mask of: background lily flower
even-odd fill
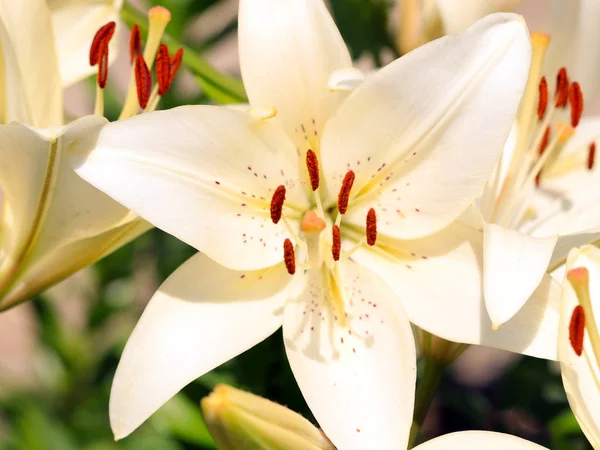
[[[0,311],[25,300],[116,249],[148,229],[149,224],[78,177],[66,163],[69,153],[85,151],[94,146],[100,129],[108,122],[103,117],[93,116],[84,118],[62,127],[62,91],[50,12],[43,0],[0,1],[0,39],[3,57],[4,92],[0,106],[0,156],[0,187],[2,191],[2,213],[0,219]]]
[[[531,326],[543,315],[550,291],[542,289],[524,332],[508,329],[493,335],[480,330],[480,265],[475,248],[481,248],[481,232],[453,222],[479,193],[494,166],[510,128],[527,75],[530,47],[525,27],[517,15],[488,16],[461,36],[439,40],[397,61],[366,80],[348,97],[327,91],[329,73],[351,66],[348,52],[322,1],[241,1],[240,3],[240,54],[243,76],[252,107],[250,114],[211,106],[187,107],[145,115],[109,125],[102,131],[97,148],[73,161],[81,176],[143,217],[203,252],[189,260],[160,286],[127,344],[112,388],[110,414],[116,438],[126,436],[187,383],[263,340],[282,325],[287,355],[307,403],[334,444],[346,448],[398,448],[406,444],[407,433],[397,431],[395,424],[412,416],[404,400],[414,394],[414,343],[401,304],[416,324],[446,320],[450,329],[464,328],[467,340],[508,339],[517,349],[535,352],[537,336],[545,333]],[[477,305],[477,313],[449,308],[456,297],[466,296]],[[449,315],[436,318],[431,305],[439,295],[448,300]]]
[[[61,79],[64,86],[70,85],[96,72],[88,63],[89,46],[96,32],[102,25],[113,21],[118,22],[120,10],[123,4],[123,0],[47,0],[47,4],[50,10],[51,14]],[[116,33],[109,46],[109,62],[113,61],[118,53],[119,33],[122,26],[117,26]]]
[[[600,313],[600,250],[593,246],[584,246],[578,249],[573,249],[569,254],[566,266],[567,272],[563,287],[561,310],[561,322],[558,348],[563,382],[571,408],[587,438],[594,448],[599,448],[600,442],[600,337],[596,320]]]

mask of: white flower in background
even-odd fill
[[[522,0],[397,0],[400,20],[396,34],[397,48],[400,53],[404,54],[430,41],[448,34],[457,34],[465,30],[476,21],[489,14],[510,11]]]
[[[220,450],[254,449],[267,450],[276,450],[284,448],[288,450],[331,450],[335,448],[321,431],[300,415],[283,406],[261,397],[224,385],[218,385],[211,394],[202,400],[201,405],[206,423]],[[446,450],[450,449],[479,450],[542,450],[543,447],[520,438],[506,434],[482,431],[465,431],[443,435],[413,448],[417,450]],[[411,420],[394,425],[407,431],[411,428]],[[380,420],[385,420],[385,416],[375,410]],[[384,447],[392,449],[401,449],[407,447]],[[331,413],[339,415],[339,410]],[[343,450],[349,447],[336,447]],[[369,446],[363,448],[378,448]]]
[[[96,32],[100,27],[109,22],[119,22],[119,13],[123,5],[123,0],[47,0],[47,4],[50,9],[62,82],[65,87],[95,72],[95,68],[90,66],[88,62],[89,46]],[[123,26],[119,25],[116,29],[116,35],[109,45],[109,54],[111,62],[116,58],[119,46],[119,38],[118,33]]]
[[[556,346],[556,321],[544,329],[544,314],[559,315],[546,305],[553,293],[551,282],[539,289],[531,306],[520,315],[522,322],[493,334],[481,297],[481,232],[454,222],[482,189],[497,160],[516,113],[529,68],[530,44],[522,19],[513,15],[489,16],[460,36],[439,40],[395,62],[369,78],[348,96],[327,91],[328,74],[351,66],[350,56],[322,1],[244,1],[240,3],[240,54],[243,78],[253,109],[248,113],[212,106],[185,107],[141,116],[105,127],[96,148],[73,162],[81,176],[145,218],[201,251],[170,276],[155,294],[127,344],[113,383],[110,408],[111,423],[117,439],[129,434],[186,384],[258,343],[282,326],[288,359],[308,404],[329,438],[340,448],[400,448],[406,445],[408,429],[398,430],[397,423],[411,423],[414,388],[414,341],[401,304],[412,321],[423,327],[442,321],[451,329],[462,329],[464,341],[493,344],[495,339],[512,343],[514,350],[538,354]],[[455,300],[466,296],[472,308],[455,308]],[[432,309],[439,297],[446,301],[446,308]]]
[[[600,249],[593,246],[584,246],[579,249],[573,249],[569,254],[566,266],[567,271],[564,283],[561,310],[561,322],[558,349],[563,382],[571,408],[589,442],[595,448],[600,448],[600,337],[595,317],[600,317]]]
[[[84,117],[62,127],[62,86],[48,6],[43,0],[1,1],[0,6],[0,39],[2,50],[2,63],[0,67],[0,79],[4,80],[0,104],[0,171],[0,187],[2,194],[2,208],[0,219],[0,311],[29,298],[118,248],[150,228],[149,224],[77,176],[67,163],[70,153],[78,154],[94,147],[100,130],[108,122],[102,115],[102,94],[108,71],[109,43],[115,29],[115,23],[107,24],[87,42],[88,52],[84,62],[99,64],[97,115]],[[138,82],[141,99],[151,111],[172,80],[181,55],[170,57],[166,48],[159,47],[160,38],[168,20],[168,11],[156,7],[150,13],[150,33],[146,60],[141,55],[141,42],[134,46],[136,71],[140,76]],[[152,62],[158,50],[157,73],[163,74],[153,91],[146,62]],[[137,106],[130,115],[137,113]]]

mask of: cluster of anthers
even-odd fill
[[[274,224],[278,224],[281,219],[286,226],[290,235],[306,254],[307,262],[300,264],[296,264],[295,246],[288,237],[284,242],[284,262],[289,274],[294,275],[298,267],[305,270],[312,269],[319,269],[324,262],[330,269],[338,260],[349,258],[358,248],[366,243],[371,247],[376,243],[377,235],[377,222],[376,213],[373,208],[369,209],[366,218],[366,235],[349,250],[342,253],[341,228],[342,217],[347,211],[351,192],[355,177],[355,172],[349,169],[344,178],[337,198],[337,216],[335,222],[331,227],[330,255],[322,254],[321,243],[321,233],[327,226],[325,214],[319,191],[320,179],[319,165],[317,157],[314,151],[310,149],[306,153],[306,164],[311,188],[314,193],[316,206],[316,211],[310,210],[305,213],[302,219],[300,229],[304,235],[304,240],[299,237],[283,215],[283,211],[286,195],[286,189],[284,185],[279,185],[273,193],[270,205],[270,216]]]
[[[600,391],[600,382],[596,375],[596,368],[600,362],[600,336],[593,312],[589,286],[589,272],[587,268],[583,267],[578,267],[567,272],[567,279],[573,288],[577,297],[578,303],[574,308],[571,314],[569,325],[569,338],[570,344],[573,350],[579,358],[583,355],[598,388]],[[584,348],[584,340],[586,329],[593,354],[594,361],[593,363],[589,353],[589,349]]]
[[[546,176],[550,177],[581,166],[581,155],[564,155],[563,151],[566,144],[580,122],[584,106],[583,94],[579,83],[570,80],[566,67],[560,68],[556,76],[556,83],[553,98],[550,98],[548,82],[542,72],[544,57],[551,38],[543,33],[532,33],[531,37],[533,49],[531,71],[518,115],[514,150],[512,154],[504,154],[503,159],[510,155],[510,160],[502,162],[491,180],[482,203],[484,214],[489,222],[500,224],[510,227],[519,227],[527,217],[527,205],[523,203],[523,192],[531,186],[540,186]],[[587,151],[587,169],[592,170],[595,160],[595,144],[591,143]]]
[[[169,89],[182,62],[183,52],[181,48],[171,57],[167,46],[160,43],[166,26],[171,18],[170,12],[164,8],[159,6],[150,9],[148,13],[149,23],[149,30],[146,44],[142,54],[142,41],[140,29],[137,24],[132,27],[129,43],[130,57],[130,63],[133,69],[131,74],[129,90],[119,119],[125,119],[138,113],[138,105],[145,113],[155,110],[161,98]],[[91,66],[98,66],[95,114],[104,115],[104,96],[103,91],[107,84],[109,59],[109,44],[114,34],[116,27],[115,22],[109,22],[100,28],[95,35],[90,48],[89,61]],[[154,62],[157,83],[153,86],[153,79],[151,71]]]

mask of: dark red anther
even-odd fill
[[[539,155],[542,155],[546,149],[549,143],[551,131],[550,126],[547,126],[545,131],[541,142],[540,143],[538,150]]]
[[[315,152],[309,149],[306,155],[306,160],[307,168],[309,175],[311,186],[313,191],[316,191],[319,187],[320,178],[319,177],[319,166],[317,158]]]
[[[156,59],[156,75],[159,88],[158,93],[161,97],[167,92],[171,84],[172,79],[171,76],[171,59],[168,48],[165,44],[161,44],[159,47]]]
[[[592,170],[594,166],[595,160],[596,147],[595,142],[592,142],[589,147],[588,151],[587,166],[588,170]]]
[[[182,48],[180,48],[171,58],[171,83],[172,83],[175,76],[178,71],[180,66],[182,62],[183,52],[184,52]]]
[[[89,58],[90,65],[94,66],[99,63],[103,55],[107,49],[109,43],[114,33],[116,26],[115,22],[111,21],[100,28],[96,33],[93,39],[92,43],[90,47]]]
[[[570,82],[569,81],[567,71],[565,67],[561,67],[557,75],[556,83],[555,104],[556,107],[566,107],[568,99]]]
[[[572,313],[569,325],[569,340],[572,347],[577,356],[581,356],[583,349],[583,345],[585,330],[585,313],[583,308],[581,305],[577,305],[574,309]]]
[[[295,273],[296,269],[295,262],[295,258],[294,247],[289,238],[284,241],[284,263],[289,274],[292,275]]]
[[[141,47],[141,33],[138,25],[134,24],[131,30],[130,38],[129,42],[130,60],[130,64],[133,64],[138,55],[142,54]]]
[[[542,76],[539,86],[539,99],[537,113],[539,121],[543,119],[547,107],[548,101],[548,88],[546,78]]]
[[[270,206],[270,212],[271,218],[274,224],[276,224],[280,221],[286,196],[286,190],[285,186],[281,185],[276,188],[273,194]]]
[[[582,92],[580,86],[578,82],[573,82],[570,87],[569,92],[569,98],[571,121],[571,125],[575,128],[579,123],[583,112],[584,102]]]
[[[347,210],[349,199],[350,194],[355,178],[355,173],[350,169],[346,174],[342,183],[342,185],[338,195],[338,210],[340,214],[345,214]]]
[[[338,225],[333,225],[332,230],[332,254],[334,261],[338,261],[340,259],[341,247],[341,238],[340,229]]]
[[[372,207],[368,212],[366,220],[366,232],[367,244],[372,247],[376,242],[377,236],[377,227],[376,212]]]
[[[106,45],[103,52],[99,62],[97,76],[97,83],[100,88],[104,89],[107,83],[108,73],[108,68],[109,62],[108,58],[109,54],[109,49]]]
[[[141,108],[145,109],[148,103],[151,93],[151,89],[152,81],[151,74],[145,61],[142,55],[138,55],[136,58],[135,67],[135,76],[138,100]]]

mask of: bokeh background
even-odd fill
[[[192,383],[128,438],[114,443],[108,420],[108,401],[111,382],[123,347],[145,305],[159,284],[180,264],[194,253],[193,249],[159,230],[151,230],[134,242],[29,302],[0,315],[0,449],[65,450],[159,449],[164,450],[205,449],[215,448],[202,419],[198,402],[219,382],[229,383],[284,404],[314,421],[296,385],[285,357],[282,339],[279,332],[259,345]],[[424,428],[425,438],[464,429],[481,429],[501,431],[524,437],[553,449],[577,450],[589,448],[568,406],[556,364],[489,349],[471,348],[446,372]],[[192,47],[218,69],[233,76],[239,76],[237,52],[237,0],[154,0],[129,2],[143,11],[156,4],[167,7],[173,15],[166,32]],[[358,66],[366,70],[385,64],[398,56],[394,46],[394,34],[399,26],[398,7],[390,0],[329,0],[331,10]],[[107,103],[107,117],[115,119],[129,79],[127,47],[128,32],[121,35],[123,52],[110,70]],[[174,87],[162,101],[160,108],[211,102],[191,72],[181,70]],[[94,80],[87,80],[67,89],[66,96],[67,115],[73,118],[93,112]],[[518,6],[532,31],[544,24],[547,0],[528,0]],[[586,112],[598,108],[586,106]]]

